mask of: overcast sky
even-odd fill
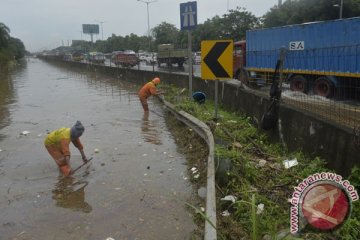
[[[97,24],[97,22],[103,22],[103,31],[104,39],[114,34],[123,36],[133,33],[139,35],[147,35],[147,12],[145,3],[134,0],[0,0],[0,21],[10,28],[10,35],[22,39],[28,51],[38,51],[46,49],[52,49],[59,46],[68,44],[74,39],[81,39],[81,35],[83,40],[90,40],[90,35],[81,34],[82,27],[82,24]],[[198,19],[198,23],[203,23],[204,21],[217,15],[221,16],[227,12],[227,9],[235,9],[237,6],[244,7],[258,17],[263,15],[272,7],[278,3],[278,0],[197,0]],[[171,0],[157,0],[156,2],[149,4],[150,28],[154,27],[164,21],[173,24],[180,29],[180,3],[189,1]],[[101,26],[100,28],[100,34],[93,39],[101,39]]]

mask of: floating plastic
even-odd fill
[[[31,132],[27,131],[24,131],[20,133],[20,135],[24,135],[25,136],[29,134]]]

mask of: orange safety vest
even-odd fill
[[[142,99],[146,99],[152,95],[156,95],[156,93],[157,93],[155,84],[153,82],[149,82],[147,83],[140,89],[139,94],[138,92],[140,98]]]

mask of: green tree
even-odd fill
[[[197,29],[195,30],[193,40],[194,38],[194,50],[198,51],[200,48],[201,41],[206,40],[229,39],[236,41],[245,38],[246,31],[258,27],[260,24],[260,20],[256,16],[242,8],[239,7],[234,10],[230,10],[228,14],[224,14],[222,17],[216,16],[210,19],[206,20],[203,24],[199,24]]]
[[[179,35],[179,29],[177,29],[175,25],[169,23],[163,22],[162,23],[158,25],[152,29],[152,33],[155,39],[155,43],[156,45],[161,44],[165,44],[170,43],[176,45],[176,47],[178,47],[177,44],[178,44],[177,40]]]
[[[20,59],[20,58],[24,57],[24,56],[26,52],[25,47],[23,43],[20,39],[16,38],[10,37],[8,45],[8,47],[12,55],[13,56],[14,56],[16,60]]]
[[[0,49],[7,47],[9,39],[10,39],[10,29],[4,24],[0,22]]]
[[[273,27],[294,24],[299,24],[307,22],[332,20],[339,18],[339,10],[340,0],[288,0],[280,7],[274,7],[263,16],[263,23],[264,27]],[[360,0],[344,0],[343,11],[343,18],[355,17],[360,15]]]

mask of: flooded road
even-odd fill
[[[15,71],[0,78],[0,217],[0,239],[47,239],[102,240],[110,237],[116,240],[123,239],[189,239],[195,227],[190,213],[185,210],[184,203],[192,197],[192,188],[186,177],[186,157],[178,152],[174,140],[165,123],[162,106],[152,99],[148,105],[153,111],[148,116],[144,114],[137,96],[138,86],[99,75],[70,71],[50,65],[37,59],[31,59]],[[86,129],[81,139],[87,157],[93,157],[92,162],[78,171],[72,178],[64,179],[60,177],[57,167],[44,147],[43,142],[48,132],[61,127],[71,127],[77,120],[81,120]],[[82,163],[79,151],[71,144],[71,164],[74,169]],[[20,135],[24,131],[31,132],[26,135]],[[100,151],[95,153],[94,148]]]

